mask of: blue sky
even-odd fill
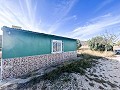
[[[75,38],[82,40],[87,40],[91,38],[92,37],[99,35],[103,35],[106,31],[111,33],[118,34],[120,33],[120,0],[0,0],[0,27],[4,26],[8,26],[11,27],[12,25],[21,26],[23,30],[24,29],[25,29],[33,31],[45,33],[59,35],[68,37]],[[2,31],[0,31],[0,34],[2,34]]]

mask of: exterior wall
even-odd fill
[[[75,39],[72,39],[58,36],[45,34],[41,33],[37,33],[35,32],[18,29],[11,28],[5,27],[2,28],[3,32],[3,36],[2,41],[3,41],[2,46],[2,56],[1,67],[2,74],[1,72],[2,78],[2,79],[11,78],[16,78],[23,75],[27,74],[33,71],[44,67],[48,67],[52,65],[53,65],[66,61],[66,60],[75,59],[77,56],[76,50],[77,44]],[[62,53],[58,53],[52,54],[52,40],[62,40],[63,46],[63,51]]]
[[[52,40],[62,40],[63,44],[63,51],[65,52],[72,51],[76,51],[76,45],[77,47],[76,41],[75,39],[71,39],[58,36],[50,35],[39,33],[28,31],[16,29],[5,27],[2,28],[3,32],[3,38],[2,53],[2,57],[3,59],[12,58],[22,57],[38,55],[49,54],[51,54],[52,44]]]
[[[71,51],[69,52],[60,53],[52,54],[38,55],[34,56],[30,56],[15,58],[3,59],[2,62],[2,79],[11,78],[16,78],[20,76],[24,75],[33,71],[39,69],[43,67],[47,67],[52,65],[59,64],[67,60],[74,59],[77,57],[77,52],[75,51]]]
[[[76,51],[77,50],[76,46],[77,48],[77,44],[76,40],[70,40],[66,39],[68,40],[63,40],[63,46],[64,44],[63,48],[64,52],[72,51]]]

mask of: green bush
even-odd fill
[[[105,51],[105,45],[98,43],[97,46],[98,44],[97,49],[99,51]]]
[[[91,50],[100,51],[105,51],[105,45],[104,45],[100,43],[94,43],[89,45]]]
[[[106,51],[104,50],[109,51],[113,51],[113,46],[109,44],[106,44],[105,39],[103,37],[97,36],[99,37],[95,37],[88,41],[88,44],[91,50],[100,51]]]
[[[113,51],[113,46],[111,45],[106,45],[105,49],[106,47],[106,51]]]
[[[81,40],[77,39],[77,49],[78,49],[82,46],[80,41]]]

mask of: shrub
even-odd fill
[[[79,39],[77,39],[77,49],[78,49],[82,46]]]
[[[106,47],[106,51],[113,51],[113,46],[111,45],[106,45],[105,49]]]
[[[84,58],[84,59],[76,61],[74,61],[68,64],[66,64],[62,66],[61,66],[54,70],[50,72],[45,74],[44,76],[43,74],[43,78],[46,80],[50,80],[53,81],[58,78],[59,78],[62,73],[81,73],[79,74],[84,75],[86,71],[87,68],[91,68],[91,67],[96,65],[97,61],[92,59],[100,58],[98,57],[89,55],[85,54],[87,55],[81,55],[86,58]]]
[[[107,44],[105,41],[107,40],[105,38],[98,36],[96,37],[95,37],[88,41],[88,44],[91,50],[100,51],[106,51],[104,50],[109,51],[113,51],[113,46],[111,44]]]

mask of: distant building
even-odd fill
[[[2,53],[1,67],[2,71],[2,79],[11,78],[16,78],[19,76],[20,76],[24,75],[32,71],[39,69],[43,67],[46,67],[63,62],[77,57],[77,51],[76,53],[77,46],[76,39],[52,35],[41,33],[34,32],[15,28],[4,27],[6,26],[2,27],[3,32],[3,36]]]

